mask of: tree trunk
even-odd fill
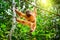
[[[12,2],[13,12],[12,23],[12,27],[10,31],[9,38],[9,40],[12,40],[12,32],[13,34],[15,27],[16,29],[16,20],[15,16],[16,18],[15,7],[15,0],[12,0]]]

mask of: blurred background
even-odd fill
[[[60,40],[60,0],[0,0],[0,40],[10,40],[9,35],[11,33],[12,33],[11,36],[11,40]],[[32,11],[33,11],[33,8],[36,7],[37,11],[36,21],[37,25],[36,23],[37,27],[35,31],[31,33],[30,32],[29,33],[30,29],[27,25],[23,25],[19,23],[16,22],[16,24],[13,24],[14,22],[12,22],[17,20],[14,20],[14,16],[13,18],[14,15],[18,17],[16,14],[14,14],[13,10],[14,6],[12,5],[15,5],[15,9],[16,8],[21,11],[25,13],[26,10],[28,9]],[[14,32],[10,32],[11,29],[14,29]],[[14,25],[16,26],[14,27],[13,25]],[[12,28],[13,26],[14,28]],[[13,3],[13,1],[14,1],[14,2]],[[23,19],[23,18],[22,17],[22,19]]]

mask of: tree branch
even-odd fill
[[[12,23],[12,27],[10,31],[9,38],[9,40],[12,40],[12,32],[13,34],[15,27],[16,29],[16,20],[15,16],[16,18],[15,7],[15,0],[12,0],[13,12]]]

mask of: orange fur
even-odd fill
[[[32,33],[36,28],[36,12],[35,8],[33,12],[31,12],[31,16],[29,17],[25,14],[21,12],[16,9],[15,8],[15,12],[21,17],[24,17],[26,19],[24,20],[20,20],[17,18],[16,17],[16,21],[25,25],[28,25],[30,28]],[[29,10],[29,12],[30,12],[30,11]]]

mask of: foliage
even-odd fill
[[[39,4],[38,2],[36,6],[40,6],[37,8],[37,17],[36,17],[36,22],[38,23],[36,25],[37,25],[37,27],[35,31],[31,33],[29,32],[30,31],[30,28],[28,26],[17,23],[16,29],[14,30],[14,33],[12,34],[12,40],[55,40],[57,39],[60,40],[59,36],[60,37],[60,15],[59,12],[60,12],[60,6],[55,6],[55,4],[59,4],[60,2],[59,0],[57,0],[57,2],[55,0],[53,0],[54,2],[53,3],[55,3],[55,4],[51,4],[51,6],[48,7],[48,6],[47,7],[43,7],[45,5]],[[12,9],[12,0],[2,0],[0,1],[0,5],[1,7],[0,7],[0,40],[8,40],[9,39],[9,33],[12,26],[12,17],[13,15],[12,15],[13,14],[11,9]],[[31,4],[28,3],[27,1],[28,1],[30,2],[34,0],[27,0],[27,1],[26,0],[20,0],[20,1],[19,0],[16,0],[16,6],[18,9],[22,11],[25,12],[26,9],[30,9],[32,11],[34,6],[31,5]],[[40,8],[43,8],[43,10],[40,9]],[[48,11],[50,11],[49,13]],[[45,10],[48,10],[48,11]],[[38,0],[37,0],[38,1]],[[55,3],[56,2],[56,3]]]

